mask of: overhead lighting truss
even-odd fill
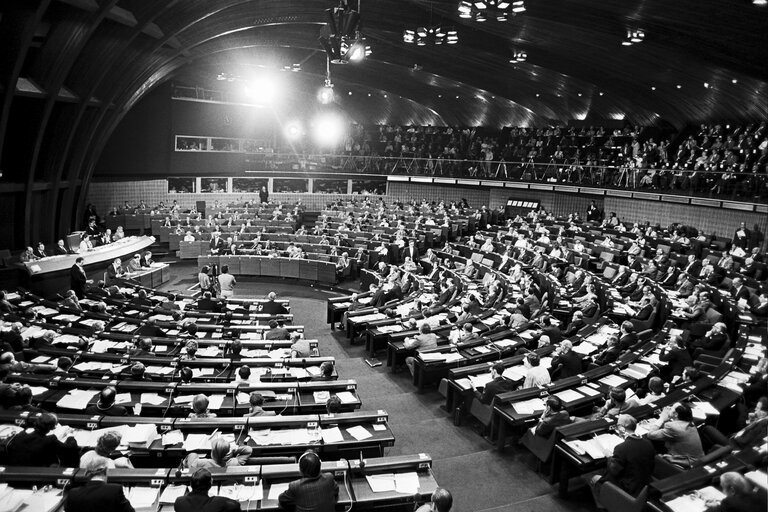
[[[320,43],[333,64],[345,64],[349,62],[357,62],[361,61],[371,54],[371,49],[362,35],[360,29],[360,6],[358,1],[358,10],[350,8],[347,0],[341,0],[337,7],[325,10],[325,16],[328,35],[324,35],[319,38]]]

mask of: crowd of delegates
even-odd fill
[[[707,315],[713,312],[722,317],[710,294],[717,293],[742,309],[755,315],[763,325],[768,314],[768,283],[761,237],[743,224],[736,229],[726,249],[713,260],[701,257],[703,248],[689,228],[675,223],[667,227],[622,223],[613,214],[606,219],[593,204],[585,214],[595,227],[602,225],[604,239],[594,241],[606,248],[621,244],[626,248],[615,262],[618,270],[609,278],[599,278],[576,263],[578,257],[588,261],[587,250],[574,235],[590,230],[572,213],[559,234],[553,235],[544,224],[555,217],[543,210],[505,220],[503,212],[481,208],[472,213],[489,232],[469,236],[459,242],[479,252],[503,252],[502,260],[494,267],[505,274],[508,283],[518,286],[522,295],[513,301],[504,300],[509,291],[498,278],[477,280],[478,268],[469,259],[464,266],[446,258],[442,261],[431,247],[422,256],[404,232],[400,251],[377,253],[374,263],[379,282],[372,284],[370,305],[379,307],[406,296],[413,285],[411,274],[433,283],[435,297],[419,304],[423,318],[418,324],[411,318],[403,324],[419,333],[404,340],[404,348],[418,353],[439,347],[434,328],[449,321],[439,314],[459,296],[461,308],[454,321],[448,342],[459,346],[478,337],[470,321],[485,310],[494,308],[503,318],[498,329],[529,333],[526,345],[517,352],[524,355],[525,378],[519,383],[504,377],[504,364],[491,365],[491,380],[484,387],[471,386],[478,401],[489,405],[496,395],[516,389],[542,386],[557,378],[572,377],[589,369],[609,364],[639,343],[636,325],[653,317],[662,305],[660,292],[684,300],[672,316],[687,335],[672,334],[660,347],[659,364],[640,389],[612,388],[604,404],[585,417],[571,417],[557,396],[549,397],[534,434],[547,437],[556,427],[576,421],[619,417],[618,432],[625,440],[609,463],[607,474],[594,478],[593,487],[597,496],[601,482],[612,481],[634,496],[650,481],[655,457],[660,451],[668,462],[685,468],[690,467],[715,445],[747,446],[759,441],[768,425],[768,360],[762,359],[744,387],[744,400],[736,406],[737,418],[727,428],[730,436],[710,426],[699,434],[689,405],[681,402],[665,409],[657,419],[643,426],[649,431],[641,437],[635,433],[636,420],[627,413],[666,394],[670,388],[692,382],[701,375],[694,362],[703,354],[722,357],[731,345],[735,333],[722,321],[708,321]],[[623,303],[635,309],[600,350],[587,357],[575,352],[569,338],[586,325],[585,319],[609,314],[596,295],[596,279],[617,291]],[[563,298],[576,306],[567,323],[558,326],[541,306],[542,291],[515,260],[559,278]],[[445,212],[459,209],[456,203],[398,205],[405,212],[439,219]],[[543,367],[534,349],[556,344],[549,370]],[[416,353],[404,361],[413,374]],[[659,242],[671,250],[651,249],[650,241]],[[360,215],[344,214],[352,224],[361,222]],[[351,311],[359,307],[357,295],[351,296]],[[390,318],[399,316],[394,310],[384,311]],[[620,236],[631,232],[631,244]],[[450,254],[450,243],[442,249]],[[362,213],[370,221],[374,216]]]
[[[511,178],[516,163],[526,179],[574,182],[598,186],[676,190],[723,195],[758,197],[766,193],[768,154],[768,132],[763,122],[740,126],[718,124],[705,125],[671,139],[654,129],[627,126],[622,129],[607,129],[603,127],[572,127],[508,128],[500,132],[473,128],[418,126],[354,126],[344,143],[343,154],[370,157],[393,157],[424,160],[406,165],[409,173],[444,174]],[[372,163],[385,173],[398,172],[397,163],[373,158]]]

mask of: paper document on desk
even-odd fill
[[[6,493],[0,494],[0,503],[3,503],[3,511],[8,511],[19,510],[20,506],[24,511],[45,512],[52,512],[58,510],[64,500],[62,492],[58,489],[46,491],[31,492],[24,489],[15,489],[7,488]]]
[[[218,347],[213,346],[209,346],[198,350],[196,354],[199,357],[217,357],[220,351]]]
[[[419,483],[418,474],[415,472],[408,472],[404,473],[394,473],[395,488],[395,492],[414,495],[418,493],[419,489]]]
[[[115,404],[123,404],[130,403],[132,402],[132,398],[131,393],[117,393],[115,396]]]
[[[208,434],[188,434],[184,442],[184,450],[188,452],[190,451],[203,450],[210,450],[211,446],[211,436]]]
[[[154,487],[134,486],[129,490],[124,487],[124,491],[127,499],[135,509],[146,508],[152,507],[158,499],[160,492],[160,487]]]
[[[191,403],[194,399],[195,395],[179,395],[173,399],[174,404],[191,404]]]
[[[86,409],[91,400],[99,393],[99,391],[81,390],[74,389],[76,390],[70,390],[67,395],[66,395],[59,400],[56,405],[61,408],[80,410]]]
[[[46,387],[38,386],[29,386],[31,393],[32,391],[32,396],[38,396],[50,390]]]
[[[174,445],[184,443],[184,437],[183,433],[179,430],[172,430],[167,432],[162,435],[162,445],[165,446]]]
[[[372,437],[372,434],[366,429],[359,425],[353,427],[347,428],[346,431],[354,438],[359,441]]]
[[[187,485],[167,485],[161,495],[159,501],[160,504],[168,504],[173,505],[176,499],[185,495],[187,489]]]
[[[272,483],[270,486],[268,497],[269,500],[277,500],[282,493],[288,489],[289,483]]]
[[[155,405],[155,406],[165,402],[167,400],[159,395],[158,393],[141,393],[139,402],[143,404]]]
[[[579,392],[582,393],[587,396],[595,396],[601,394],[600,391],[590,386],[586,385],[585,385],[575,389]]]
[[[589,355],[598,350],[598,347],[591,343],[583,342],[573,347],[573,351],[579,354],[585,355]]]
[[[330,392],[328,391],[317,391],[313,393],[314,402],[318,404],[325,404],[330,397]]]
[[[537,397],[532,399],[514,403],[512,405],[516,412],[521,415],[528,414],[533,414],[540,411],[544,411],[545,407],[545,403],[542,399]]]
[[[472,375],[468,376],[469,381],[477,388],[485,387],[487,384],[493,380],[492,373],[482,373],[484,374]]]
[[[257,501],[263,499],[263,488],[260,482],[259,484],[245,484],[221,485],[218,490],[217,496],[228,498],[240,502]]]
[[[505,348],[510,347],[516,344],[516,342],[512,340],[508,339],[504,339],[493,342],[497,347],[502,349]]]
[[[469,378],[461,378],[454,381],[457,386],[464,390],[467,390],[471,388],[471,382]]]
[[[353,404],[358,402],[357,397],[351,392],[347,391],[343,391],[336,394],[337,397],[341,400],[342,404]]]
[[[691,402],[690,404],[692,409],[693,417],[700,420],[706,420],[707,416],[720,416],[720,411],[713,406],[710,402]]]
[[[394,473],[387,473],[383,474],[366,475],[366,479],[373,493],[392,492],[396,490],[395,477]]]
[[[77,336],[69,334],[65,334],[58,336],[53,340],[53,344],[58,345],[78,345],[81,339]]]
[[[666,502],[665,505],[674,512],[705,512],[708,508],[705,501],[691,494],[687,494]]]
[[[619,372],[623,375],[638,380],[644,379],[652,370],[651,366],[646,364],[638,363],[634,363],[625,368]]]
[[[598,380],[606,386],[614,387],[618,387],[627,382],[626,379],[617,375],[608,375]]]
[[[765,471],[756,470],[745,473],[745,476],[749,481],[758,486],[764,490],[768,490],[768,475]]]
[[[337,427],[329,428],[322,429],[321,434],[323,440],[325,444],[334,443],[338,443],[343,442],[343,436],[338,426]]]
[[[213,375],[214,373],[214,369],[212,368],[195,368],[193,369],[192,370],[192,374],[193,378],[199,378],[204,377],[207,375]]]
[[[212,410],[218,410],[222,408],[223,402],[225,398],[225,395],[212,395],[208,397],[209,403],[208,408]]]
[[[150,374],[165,375],[170,374],[174,372],[174,368],[170,367],[156,366],[146,366],[146,373]]]
[[[575,390],[568,389],[555,393],[555,396],[559,397],[562,401],[566,403],[570,402],[584,398],[584,395]]]
[[[155,424],[137,424],[137,425],[127,428],[122,439],[122,444],[144,444],[148,446],[150,444],[159,437],[157,432],[157,428]]]
[[[502,374],[503,377],[513,381],[517,381],[522,380],[526,377],[527,373],[527,369],[521,365],[515,365],[517,366],[512,366],[505,369]]]
[[[445,362],[449,363],[451,362],[455,362],[461,360],[465,358],[458,352],[453,352],[445,354]]]

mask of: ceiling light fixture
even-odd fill
[[[509,62],[514,64],[519,63],[525,62],[527,59],[527,52],[523,51],[514,51],[512,56],[509,61]]]
[[[360,31],[360,1],[358,1],[358,10],[350,9],[347,0],[340,0],[339,7],[325,10],[326,20],[326,27],[329,35],[324,35],[319,38],[320,43],[328,56],[332,64],[345,64],[349,62],[359,62],[372,53]]]
[[[321,104],[326,105],[331,103],[335,100],[334,89],[333,91],[334,86],[331,80],[330,69],[330,56],[327,56],[326,61],[326,77],[323,86],[318,90],[317,97],[318,100]]]
[[[625,46],[630,46],[633,44],[642,43],[645,39],[645,34],[644,30],[637,28],[631,28],[627,30],[626,37],[622,40],[621,44]]]
[[[500,22],[508,21],[512,17],[526,11],[524,0],[507,1],[503,0],[491,0],[479,1],[461,0],[458,4],[458,12],[460,18],[471,19],[477,22],[484,22],[488,20],[494,20]]]

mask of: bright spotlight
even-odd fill
[[[285,137],[289,140],[295,140],[300,138],[303,134],[303,128],[300,122],[296,121],[292,121],[286,125],[284,129],[284,133]]]
[[[333,84],[328,82],[318,90],[317,99],[322,104],[329,104],[334,101],[334,97]]]
[[[260,77],[254,80],[250,83],[251,95],[255,98],[262,101],[272,101],[277,96],[277,89],[275,81],[271,77],[263,76],[265,77]]]
[[[344,121],[338,114],[332,113],[324,113],[317,116],[314,120],[313,125],[313,129],[316,142],[322,146],[334,146],[342,141],[344,134]]]

